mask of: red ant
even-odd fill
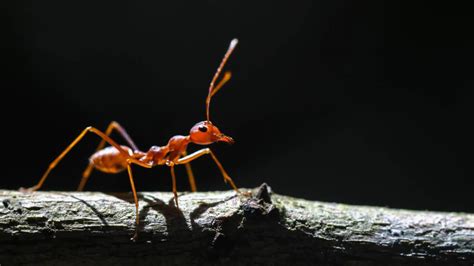
[[[82,191],[93,169],[94,168],[106,173],[118,173],[127,169],[136,207],[136,223],[137,229],[139,224],[139,204],[133,178],[131,165],[134,164],[146,168],[151,168],[158,165],[165,165],[170,166],[175,205],[179,209],[174,166],[184,164],[186,168],[191,189],[194,193],[196,190],[196,185],[190,162],[206,154],[210,155],[220,170],[224,178],[224,182],[229,182],[233,189],[238,193],[240,192],[215,155],[208,147],[197,151],[191,154],[187,155],[186,150],[189,143],[194,143],[200,145],[208,145],[219,141],[232,144],[234,141],[231,137],[224,135],[210,120],[209,109],[212,96],[219,91],[222,86],[231,78],[231,72],[226,72],[221,80],[216,86],[214,85],[229,57],[238,43],[238,39],[233,39],[212,80],[209,87],[208,95],[206,99],[206,112],[207,120],[199,122],[192,127],[188,136],[177,135],[172,137],[165,146],[152,146],[147,153],[139,150],[124,128],[116,122],[112,122],[108,127],[104,133],[96,128],[90,126],[84,129],[76,138],[50,165],[39,181],[35,186],[26,189],[22,188],[20,189],[25,192],[32,192],[40,189],[49,174],[74,146],[89,132],[96,134],[102,139],[95,152],[89,159],[89,164],[83,173],[80,183],[77,190]],[[117,130],[130,146],[120,145],[109,137],[113,130]],[[137,235],[136,231],[132,239],[136,239]],[[110,146],[104,148],[106,141]]]

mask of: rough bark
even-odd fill
[[[253,189],[253,195],[236,196],[233,191],[188,193],[179,196],[180,210],[173,206],[172,193],[146,192],[140,194],[140,217],[139,238],[136,242],[130,241],[135,229],[134,220],[135,214],[133,200],[129,194],[108,194],[92,192],[36,192],[32,194],[25,194],[14,191],[0,191],[0,265],[23,264],[102,264],[138,264],[167,265],[184,264],[188,265],[213,264],[326,265],[474,265],[474,214],[400,210],[377,207],[357,206],[309,201],[273,194],[263,185],[258,189]]]

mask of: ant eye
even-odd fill
[[[201,126],[197,129],[199,129],[199,131],[203,132],[207,132],[207,127],[203,126]]]

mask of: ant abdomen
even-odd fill
[[[114,147],[109,146],[94,153],[89,159],[95,168],[103,172],[108,173],[117,173],[121,172],[126,169],[128,156],[122,153]],[[132,155],[133,153],[132,149],[127,146],[121,145],[121,148],[126,151],[128,155]]]

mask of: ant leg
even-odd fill
[[[199,150],[187,156],[178,159],[177,164],[185,164],[190,162],[206,154],[210,154],[216,164],[221,172],[224,178],[224,182],[229,182],[232,188],[238,193],[240,193],[239,189],[236,186],[231,178],[227,173],[220,162],[219,161],[212,151],[208,148],[204,148],[204,149]]]
[[[170,166],[172,178],[172,188],[173,190],[175,203],[177,208],[179,209],[178,200],[177,190],[176,185],[176,178],[174,169],[174,165],[172,165]]]
[[[112,121],[108,126],[105,132],[105,135],[110,136],[110,135],[114,129],[118,131],[120,134],[126,141],[131,147],[134,151],[139,150],[134,142],[130,137],[126,131],[118,122],[114,121]],[[82,178],[79,185],[77,189],[78,191],[82,191],[85,185],[88,180],[91,173],[93,169],[93,164],[89,163],[89,164],[84,171],[82,175]],[[103,138],[96,149],[96,152],[104,148],[106,142]]]
[[[93,163],[91,162],[90,161],[87,167],[84,172],[83,171],[82,177],[78,186],[77,191],[83,191],[85,185],[89,179],[91,173],[93,169]]]
[[[49,174],[56,166],[67,154],[88,132],[94,133],[100,137],[108,143],[116,148],[120,152],[129,157],[128,152],[122,149],[116,142],[106,135],[99,130],[93,127],[88,127],[83,130],[65,150],[51,163],[48,168],[43,175],[38,183],[34,186],[26,189],[22,188],[19,190],[26,192],[31,192],[40,189]]]
[[[130,159],[127,159],[127,169],[129,177],[129,179],[133,195],[136,209],[136,228],[135,233],[131,240],[135,241],[138,237],[139,220],[139,203],[137,194],[134,182],[132,171],[131,164],[136,164],[145,168],[152,168],[152,166],[146,164],[142,164],[142,163],[132,158],[128,158]]]
[[[138,236],[139,217],[139,204],[137,195],[134,183],[133,176],[132,172],[131,165],[130,161],[128,161],[127,168],[128,173],[131,187],[134,199],[136,210],[136,228],[134,236],[133,235],[132,240],[136,240]]]
[[[195,179],[190,163],[186,163],[185,166],[188,177],[188,178],[190,184],[191,190],[192,192],[196,192],[197,190]],[[187,152],[185,150],[183,153],[183,156],[187,156]]]

